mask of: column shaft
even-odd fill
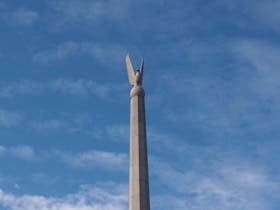
[[[130,166],[129,189],[129,210],[150,210],[149,191],[148,165],[147,154],[146,128],[145,112],[144,95],[144,91],[140,91],[141,94],[133,95],[131,97],[131,102],[130,125]]]

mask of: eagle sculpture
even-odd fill
[[[141,86],[142,84],[143,76],[144,60],[142,59],[140,67],[136,72],[135,74],[135,72],[130,59],[129,55],[127,55],[126,58],[126,63],[128,75],[129,83],[133,86]]]

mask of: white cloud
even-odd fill
[[[33,183],[38,184],[45,187],[46,186],[55,186],[59,181],[59,177],[52,174],[53,175],[49,175],[45,173],[40,172],[36,172],[31,174],[31,178]]]
[[[63,78],[51,81],[50,85],[52,89],[58,92],[75,95],[80,95],[80,96],[92,94],[100,97],[104,97],[108,95],[109,94],[111,90],[113,85],[109,84],[99,84],[96,82],[92,80],[78,79],[79,80],[63,79],[61,79]]]
[[[127,51],[123,45],[111,43],[112,44],[97,44],[86,42],[83,43],[81,43],[81,48],[84,53],[88,54],[94,58],[96,60],[102,63],[118,63],[123,60],[123,59],[127,53]]]
[[[57,153],[58,157],[59,156],[68,164],[75,167],[83,167],[88,168],[95,167],[109,169],[114,171],[115,170],[122,170],[120,171],[126,170],[128,163],[128,158],[126,154],[122,153],[107,152],[103,151],[92,150],[79,153],[73,154],[61,153]]]
[[[67,41],[69,42],[64,42],[58,45],[52,49],[47,50],[43,51],[40,51],[34,54],[33,59],[38,62],[47,63],[59,60],[64,60],[75,55],[79,53],[79,48],[80,46],[76,43],[72,41]]]
[[[59,78],[43,82],[27,80],[21,80],[16,82],[12,82],[7,84],[0,84],[0,98],[12,98],[18,95],[38,95],[45,92],[50,91],[57,93],[67,94],[71,95],[80,96],[84,96],[93,95],[98,97],[105,98],[109,95],[114,91],[114,96],[119,100],[123,91],[128,86],[125,84],[101,83],[93,80],[85,79],[75,79],[63,78]]]
[[[182,75],[173,75],[163,76],[166,93],[170,91],[170,95],[179,99],[180,106],[185,108],[175,108],[174,104],[166,103],[166,107],[170,107],[164,113],[167,119],[177,123],[187,123],[190,127],[194,127],[198,128],[202,131],[220,136],[229,135],[239,136],[248,133],[266,133],[274,131],[280,126],[276,122],[279,117],[280,98],[278,92],[280,91],[277,79],[279,75],[277,68],[279,61],[278,62],[279,50],[275,47],[259,45],[245,42],[235,43],[232,50],[238,60],[236,64],[236,69],[232,70],[230,79],[206,74],[205,76],[188,74]]]
[[[266,2],[259,0],[251,0],[246,2],[246,6],[248,7],[248,11],[253,18],[258,21],[262,24],[278,31],[279,31],[280,15],[279,13],[280,5],[279,1],[275,0],[267,0]],[[259,25],[262,26],[263,28],[263,25]]]
[[[92,126],[92,118],[91,114],[86,112],[70,113],[66,113],[62,112],[55,115],[56,116],[52,118],[48,118],[38,119],[34,120],[29,123],[29,126],[36,131],[41,132],[47,132],[51,131],[56,132],[65,132],[69,133],[80,132],[87,134],[88,131],[91,130]]]
[[[22,146],[20,146],[9,148],[9,151],[8,152],[12,155],[24,160],[36,160],[38,157],[37,158],[35,152],[32,147],[24,145]]]
[[[194,208],[191,208],[189,203],[187,199],[186,198],[182,198],[178,196],[166,195],[156,195],[158,196],[153,196],[151,199],[151,209],[170,210],[170,209],[183,210],[194,210]],[[207,208],[208,210],[208,207]]]
[[[217,177],[202,178],[194,187],[192,192],[196,194],[195,202],[198,206],[211,206],[207,209],[245,209],[252,210],[257,208],[262,210],[269,209],[270,202],[264,198],[265,193],[271,196],[275,193],[279,193],[278,187],[279,183],[269,180],[266,174],[253,168],[241,167],[237,166],[237,171],[232,171],[231,169],[225,173],[221,172]]]
[[[13,127],[19,124],[21,120],[21,115],[17,112],[11,111],[0,109],[0,127]]]
[[[80,22],[91,24],[96,23],[103,20],[109,20],[114,22],[122,20],[127,15],[128,11],[128,1],[113,0],[99,1],[88,0],[84,1],[76,0],[58,0],[54,5],[54,10],[63,15],[64,21],[73,23]]]
[[[64,126],[64,122],[60,120],[56,119],[50,119],[52,120],[39,121],[35,121],[31,123],[31,125],[34,129],[38,131],[42,131],[57,130],[63,127]]]
[[[89,168],[100,168],[108,170],[117,171],[126,171],[128,163],[128,158],[127,154],[123,153],[119,153],[97,150],[91,150],[83,151],[75,153],[71,153],[66,151],[56,150],[37,150],[27,145],[21,145],[13,147],[5,147],[0,145],[0,156],[6,156],[15,157],[25,161],[48,161],[53,159],[51,158],[55,158],[55,159],[65,163],[70,166],[74,167]]]
[[[250,134],[267,134],[272,135],[277,134],[279,129],[280,105],[280,87],[279,83],[280,73],[279,68],[280,46],[279,44],[256,39],[240,39],[242,40],[230,41],[227,46],[223,46],[221,52],[225,53],[231,67],[219,68],[212,64],[211,70],[204,71],[199,69],[190,73],[182,71],[180,74],[170,73],[162,74],[161,81],[158,85],[158,91],[155,87],[155,93],[165,101],[164,110],[161,111],[163,116],[172,123],[189,126],[190,129],[198,129],[203,132],[224,139],[230,137],[238,137]],[[220,46],[216,47],[209,45],[199,48],[199,57],[194,53],[194,58],[201,58],[201,55],[207,59],[209,54],[215,53],[220,50]],[[176,100],[177,104],[171,103],[172,99]],[[207,64],[204,62],[202,67],[207,68]]]
[[[35,11],[29,10],[24,8],[20,8],[13,12],[11,16],[11,20],[16,23],[21,25],[28,26],[32,25],[34,22],[38,20],[39,16],[37,12]]]
[[[5,154],[3,153],[7,150],[6,149],[5,147],[0,145],[0,155]]]
[[[186,170],[181,165],[178,169],[170,165],[165,163],[161,161],[152,164],[154,168],[152,174],[155,178],[153,179],[159,179],[161,183],[168,187],[169,193],[164,193],[164,195],[156,195],[155,207],[159,209],[166,209],[175,208],[180,210],[187,209],[197,210],[201,209],[220,210],[240,210],[244,209],[249,210],[257,209],[264,210],[269,209],[270,201],[266,196],[277,198],[278,197],[273,196],[279,194],[279,182],[270,179],[268,174],[263,170],[257,167],[247,166],[240,162],[235,165],[223,164],[221,165],[207,166],[206,172],[197,168],[195,170]],[[169,197],[168,203],[164,202],[167,197]],[[175,193],[177,196],[173,196]]]
[[[73,120],[75,124],[79,127],[83,127],[85,125],[91,124],[92,122],[92,117],[89,113],[85,112],[80,112],[82,113],[78,113],[75,117],[74,120]]]
[[[251,96],[249,100],[255,102],[258,108],[258,113],[256,112],[254,116],[250,115],[255,125],[255,131],[269,132],[271,133],[278,130],[279,128],[278,120],[280,116],[280,97],[279,95],[280,87],[278,79],[280,76],[279,68],[280,63],[279,59],[280,53],[280,45],[272,43],[255,40],[242,40],[234,43],[233,50],[236,56],[243,65],[242,67],[243,71],[251,72],[251,73],[245,82],[247,87],[250,91]]]
[[[65,196],[60,198],[43,196],[39,195],[17,195],[10,193],[8,193],[0,189],[0,206],[4,206],[2,207],[13,210],[53,210],[122,210],[127,209],[127,187],[122,185],[111,184],[107,186],[89,188],[88,186],[82,186],[80,191],[75,194],[69,194]]]
[[[26,145],[22,145],[8,148],[0,145],[0,155],[6,155],[15,157],[20,159],[29,161],[31,160],[33,161],[38,159],[37,155],[32,147]]]
[[[63,93],[69,93],[75,95],[87,95],[88,91],[88,83],[92,83],[91,82],[80,79],[75,81],[67,79],[58,79],[51,82],[51,85],[54,90],[59,91]]]
[[[262,170],[250,167],[236,166],[228,166],[224,168],[223,168],[221,172],[225,178],[225,180],[232,184],[233,185],[238,185],[240,189],[241,188],[246,189],[252,189],[250,190],[256,189],[256,190],[268,187],[272,187],[270,186],[269,185],[270,181],[269,181],[267,176],[266,175]]]
[[[8,84],[3,84],[0,88],[0,97],[4,97],[8,98],[18,94],[22,95],[39,93],[44,89],[44,85],[42,83],[33,81],[25,80],[20,80],[22,81],[15,82]]]
[[[239,42],[235,42],[233,47],[235,54],[241,61],[246,62],[254,68],[254,74],[252,78],[248,81],[248,85],[252,88],[257,95],[266,98],[273,98],[276,103],[280,103],[280,98],[278,93],[280,90],[280,86],[278,80],[280,73],[278,69],[280,62],[279,58],[280,54],[280,45],[270,43],[256,40],[240,40]]]
[[[67,41],[59,44],[51,49],[43,50],[34,53],[33,57],[34,61],[45,63],[49,63],[57,61],[63,61],[74,56],[79,55],[87,55],[91,57],[95,60],[105,64],[110,63],[119,63],[123,58],[127,52],[124,46],[117,44],[113,43],[109,44],[102,44],[87,42],[81,42]]]
[[[114,141],[129,142],[129,125],[121,124],[115,124],[113,125],[107,126],[105,130],[106,130],[106,134],[110,137],[110,139]]]

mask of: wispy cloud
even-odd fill
[[[262,210],[269,209],[270,205],[270,202],[264,198],[264,194],[272,195],[279,193],[279,182],[270,179],[269,175],[264,171],[256,166],[245,166],[243,163],[235,165],[220,165],[214,168],[208,169],[206,173],[199,171],[185,170],[185,168],[177,169],[165,163],[158,162],[153,164],[156,168],[155,175],[170,189],[167,191],[174,191],[179,194],[176,198],[171,196],[168,203],[164,202],[165,196],[157,196],[155,204],[155,208],[166,209],[177,207],[176,209],[191,209],[195,210],[202,209],[221,210],[226,209],[230,210],[237,209],[245,209],[252,210],[257,208]],[[168,193],[164,193],[168,196]]]
[[[127,51],[124,46],[114,43],[109,44],[105,44],[86,42],[82,42],[66,41],[59,44],[51,49],[43,50],[35,52],[33,56],[34,61],[45,63],[50,63],[58,61],[63,61],[72,57],[82,55],[86,55],[92,58],[97,61],[105,64],[108,63],[119,63],[125,55]]]
[[[11,21],[16,24],[18,24],[24,26],[30,26],[34,24],[39,18],[38,12],[23,8],[20,8],[15,11],[11,13],[11,17],[6,17],[7,21]]]
[[[149,157],[150,175],[152,183],[161,185],[161,187],[153,186],[160,191],[152,196],[152,204],[155,209],[190,209],[194,210],[205,209],[218,210],[229,209],[227,210],[245,209],[252,210],[257,208],[263,210],[273,208],[270,200],[277,201],[279,192],[280,181],[272,171],[272,161],[275,165],[275,156],[272,157],[268,154],[263,154],[251,151],[249,156],[247,149],[241,151],[237,143],[236,139],[232,145],[223,146],[216,141],[214,145],[199,145],[191,134],[188,139],[153,129],[148,129],[148,137],[152,147],[153,155]],[[267,148],[269,147],[278,148],[278,143],[268,146],[263,144],[261,145],[273,154],[278,152]],[[265,165],[262,161],[269,162],[270,166]],[[251,145],[248,149],[253,151],[254,146]],[[246,157],[243,153],[246,152]]]
[[[6,128],[17,126],[20,122],[21,121],[21,117],[20,113],[13,111],[6,110],[0,109],[0,127],[8,127]]]
[[[34,54],[33,59],[36,61],[44,63],[47,63],[59,60],[64,60],[75,55],[79,54],[80,47],[77,43],[72,41],[67,41],[69,42],[64,42],[60,44],[52,49],[47,50],[43,51],[40,51]]]
[[[31,178],[33,183],[38,184],[45,187],[48,186],[54,186],[60,181],[58,177],[53,175],[51,175],[41,172],[36,172],[31,174]]]
[[[39,121],[35,121],[31,123],[32,128],[33,128],[38,131],[45,131],[56,130],[62,128],[64,126],[64,122],[60,120],[56,119],[50,119],[52,120]]]
[[[272,29],[279,31],[279,26],[280,20],[279,22],[280,17],[278,12],[280,8],[280,4],[279,1],[269,0],[266,2],[260,1],[262,0],[259,0],[255,1],[249,1],[245,2],[245,5],[247,5],[248,11],[252,17],[253,18],[266,26],[267,26]],[[250,6],[250,7],[248,6],[249,4]]]
[[[28,160],[36,160],[36,156],[35,152],[32,147],[24,145],[23,146],[19,146],[10,148],[8,152],[12,155],[17,157],[21,159]]]
[[[127,154],[123,153],[118,153],[106,151],[98,150],[88,150],[74,153],[66,151],[58,150],[37,150],[30,146],[26,145],[22,145],[11,147],[5,147],[0,145],[0,156],[14,157],[24,161],[30,161],[41,162],[50,161],[54,158],[72,167],[79,168],[85,168],[89,169],[96,168],[113,171],[126,171],[128,163],[128,158]]]
[[[105,134],[109,136],[111,140],[116,141],[127,142],[128,144],[129,140],[129,125],[121,124],[116,124],[108,126],[105,129]]]
[[[91,24],[96,23],[103,20],[108,20],[116,22],[120,20],[126,16],[128,12],[128,1],[111,0],[105,1],[94,1],[90,0],[84,1],[79,1],[81,0],[76,1],[72,0],[68,1],[64,0],[60,0],[53,4],[55,10],[64,16],[64,21],[73,23],[80,22]]]
[[[104,44],[96,44],[88,42],[83,42],[85,43],[81,43],[81,45],[82,51],[88,54],[93,58],[98,61],[102,63],[118,63],[123,60],[123,59],[126,53],[127,55],[127,51],[126,47],[120,44],[113,43],[109,44],[110,43]]]
[[[2,84],[0,88],[0,97],[6,97],[4,98],[12,97],[15,95],[22,95],[39,93],[45,88],[43,83],[33,81],[25,80],[20,80],[22,81],[14,82],[13,82],[9,84]]]
[[[72,113],[66,113],[62,112],[64,113],[59,113],[52,117],[46,117],[38,119],[30,120],[28,126],[38,132],[56,132],[77,133],[83,133],[87,135],[90,135],[89,131],[94,129],[93,128],[94,124],[93,123],[93,118],[91,114],[86,112]]]
[[[32,161],[39,159],[39,158],[33,148],[29,146],[25,145],[21,145],[13,147],[5,147],[0,145],[0,155],[5,155],[15,157],[23,160]]]
[[[2,83],[0,87],[0,97],[5,98],[12,98],[17,95],[36,95],[40,94],[45,91],[45,92],[50,91],[57,93],[67,94],[77,96],[84,96],[93,95],[98,97],[106,98],[113,90],[115,94],[119,95],[122,90],[123,92],[127,85],[122,84],[104,83],[100,83],[96,81],[88,79],[77,79],[61,78],[50,80],[46,82],[42,82],[27,80],[22,80],[6,84]]]
[[[113,85],[109,84],[99,84],[96,82],[92,80],[78,79],[80,80],[62,79],[53,80],[50,84],[53,89],[58,92],[61,92],[66,94],[79,95],[84,96],[82,95],[87,95],[91,94],[96,95],[100,97],[104,97],[108,95],[111,90]]]
[[[242,69],[249,71],[255,71],[251,78],[247,81],[249,86],[254,92],[255,94],[263,99],[267,100],[271,99],[273,103],[271,104],[274,108],[275,103],[280,103],[280,98],[278,93],[280,89],[279,83],[277,79],[280,75],[280,72],[278,71],[278,67],[280,63],[279,59],[280,53],[280,45],[262,41],[254,40],[240,40],[234,43],[233,48],[236,57],[240,59],[244,64]]]
[[[75,154],[59,153],[57,153],[65,162],[71,166],[75,167],[96,168],[103,168],[113,170],[118,170],[125,171],[127,168],[128,162],[128,158],[126,154],[120,153],[109,152],[93,150],[88,151]]]
[[[93,209],[106,210],[123,210],[127,208],[127,195],[126,186],[114,184],[111,184],[107,186],[96,187],[82,186],[79,192],[75,194],[68,194],[64,197],[58,198],[54,197],[50,197],[39,195],[30,195],[26,194],[22,195],[17,195],[0,190],[0,206],[13,210],[35,210],[39,209],[50,210],[89,210]]]
[[[6,149],[5,147],[0,145],[0,155],[5,154],[3,153],[7,150]]]
[[[279,87],[277,79],[279,75],[277,68],[279,65],[279,54],[280,56],[279,46],[272,45],[254,40],[240,40],[232,43],[228,50],[235,59],[235,68],[230,71],[226,71],[224,77],[217,76],[213,74],[205,73],[190,74],[186,73],[182,75],[166,75],[162,77],[164,81],[166,91],[170,93],[174,97],[182,97],[185,99],[180,101],[184,108],[165,110],[166,117],[174,122],[184,122],[191,126],[195,126],[202,130],[219,135],[229,134],[230,135],[241,135],[246,134],[243,132],[252,133],[265,133],[275,131],[278,126],[276,121],[279,111],[280,98],[278,96]],[[173,107],[170,103],[168,106]]]

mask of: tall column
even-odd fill
[[[150,210],[149,191],[148,165],[147,156],[146,128],[144,97],[145,95],[143,88],[139,86],[134,86],[131,91],[130,98],[131,96],[130,109],[131,107],[130,120],[130,162],[129,199],[129,210]]]
[[[140,68],[135,74],[133,67],[130,60],[129,56],[127,56],[126,60],[129,82],[133,86],[130,93],[130,152],[129,185],[129,210],[150,210],[149,189],[148,165],[147,154],[146,128],[145,109],[145,105],[144,101],[145,93],[142,87],[143,72],[144,62],[142,61]]]

